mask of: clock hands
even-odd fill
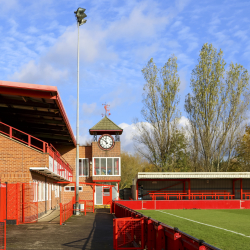
[[[111,147],[113,143],[113,141],[111,137],[106,135],[105,135],[101,138],[100,143],[101,147],[105,149],[107,149],[111,148]]]

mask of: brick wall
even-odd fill
[[[115,143],[114,147],[110,150],[102,150],[99,146],[98,142],[92,142],[92,153],[93,157],[120,157],[121,153],[120,142],[115,142]]]
[[[114,147],[110,150],[103,150],[99,147],[98,142],[92,142],[92,146],[79,146],[79,158],[88,158],[90,163],[92,162],[92,157],[120,157],[121,151],[120,142],[115,142]],[[65,159],[73,168],[73,183],[76,179],[76,171],[75,173],[76,165],[76,148],[71,146],[57,146],[57,149]],[[120,176],[98,176],[92,177],[92,164],[90,164],[89,175],[89,177],[79,177],[79,182],[86,182],[91,183],[95,180],[105,181],[120,180]],[[79,192],[79,198],[84,200],[93,199],[93,186],[79,185],[83,187],[83,191]],[[75,192],[65,191],[63,186],[62,195],[62,203],[66,203],[70,201],[74,195]],[[74,186],[74,184],[70,184],[66,186]]]
[[[18,141],[5,136],[0,133],[0,176],[1,182],[16,183],[32,183],[33,181],[45,183],[45,178],[47,183],[55,185],[55,180],[44,176],[44,175],[29,171],[30,167],[49,167],[49,156],[47,153],[43,153],[28,146]],[[51,201],[46,201],[47,210],[59,207],[60,197],[56,198],[54,192],[55,191],[51,191]],[[45,205],[45,201],[40,201],[38,204],[38,212],[40,216],[46,211]]]
[[[29,168],[32,167],[49,167],[49,159],[48,155],[36,150],[29,147],[17,141],[4,136],[4,135],[0,134],[0,176],[1,182],[15,183],[20,182],[24,183],[32,181],[32,177]]]

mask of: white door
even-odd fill
[[[101,186],[96,186],[95,191],[95,204],[98,205],[103,205],[103,187]]]

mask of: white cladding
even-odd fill
[[[136,180],[141,179],[192,179],[236,179],[234,178],[250,179],[250,172],[138,172],[135,179],[134,178],[134,183],[136,183]]]
[[[53,159],[50,155],[49,158],[49,170],[53,172]]]

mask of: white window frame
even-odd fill
[[[100,176],[104,177],[104,176],[108,177],[113,176],[117,177],[121,176],[121,157],[92,157],[92,176]],[[95,173],[95,163],[94,159],[100,159],[98,158],[102,158],[106,159],[106,174],[107,172],[107,159],[110,158],[118,158],[119,160],[119,175],[106,175],[108,174],[104,175],[97,175],[93,174]]]
[[[33,185],[34,197],[33,202],[37,202],[38,200],[38,196],[37,198],[38,194],[37,196],[38,192],[38,182],[37,181],[33,181]]]
[[[38,201],[45,201],[45,183],[43,182],[38,182]]]
[[[75,190],[73,190],[74,186],[65,186],[64,189],[65,192],[75,192]],[[82,192],[83,191],[83,187],[81,186],[79,186],[79,192]],[[66,188],[70,188],[70,190],[66,190]]]
[[[48,200],[51,200],[51,190],[52,184],[50,182],[48,185]]]
[[[79,158],[79,160],[82,160],[87,159],[88,161],[88,167],[87,165],[88,169],[88,175],[80,175],[80,164],[79,167],[79,177],[89,177],[90,171],[89,158]],[[83,167],[83,166],[82,165],[82,167]],[[82,170],[83,170],[83,169],[82,168]],[[83,171],[82,172],[83,174]]]

